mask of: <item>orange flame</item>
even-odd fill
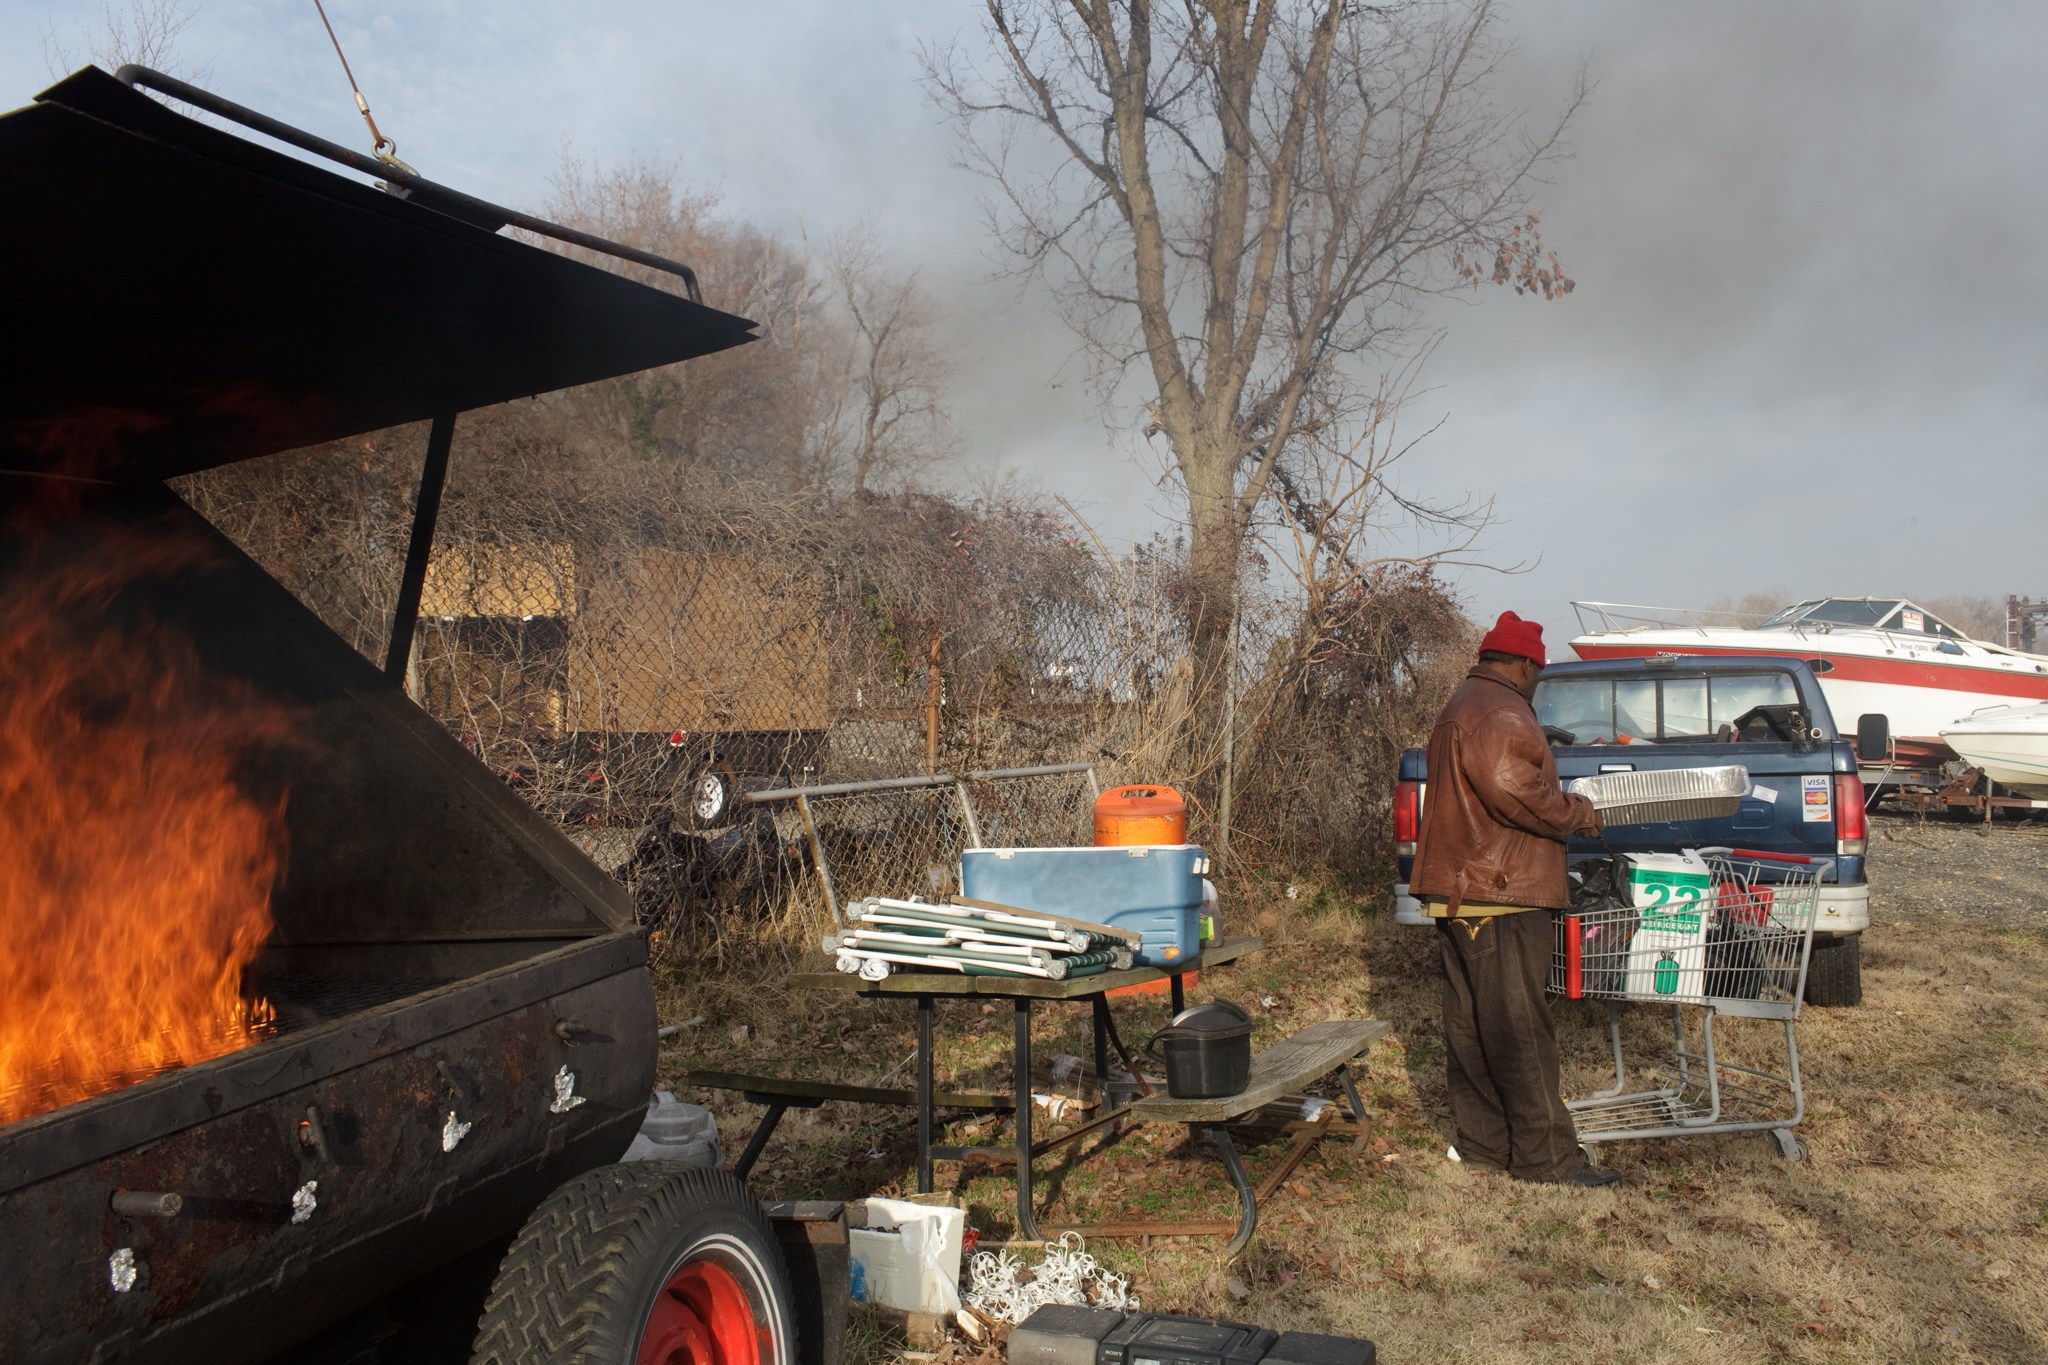
[[[256,745],[286,737],[286,713],[239,681],[208,673],[188,635],[130,612],[124,624],[112,615],[120,588],[140,577],[197,568],[202,548],[115,535],[60,564],[31,562],[30,571],[0,585],[0,983],[0,1126],[247,1045],[261,1038],[269,1006],[242,999],[241,978],[272,928],[270,897],[285,868],[284,797],[254,800],[240,786],[241,759]]]

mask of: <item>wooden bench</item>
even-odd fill
[[[1319,1022],[1253,1056],[1246,1090],[1221,1099],[1181,1100],[1160,1093],[1139,1099],[1117,1113],[1140,1123],[1186,1123],[1221,1156],[1240,1202],[1239,1225],[1224,1254],[1229,1258],[1245,1248],[1255,1231],[1260,1201],[1271,1197],[1320,1138],[1336,1135],[1355,1136],[1361,1144],[1369,1133],[1366,1114],[1348,1066],[1391,1028],[1382,1020]],[[1259,1188],[1253,1188],[1228,1134],[1227,1126],[1260,1126],[1249,1122],[1261,1108],[1331,1074],[1337,1078],[1349,1110],[1349,1121],[1339,1121],[1335,1106],[1326,1107],[1316,1120],[1285,1125],[1298,1139]],[[1103,1223],[1080,1231],[1097,1236],[1131,1235],[1138,1229]]]
[[[744,1182],[787,1109],[813,1109],[828,1101],[916,1107],[919,1099],[915,1091],[848,1085],[802,1079],[789,1079],[710,1071],[690,1071],[682,1077],[684,1084],[740,1092],[745,1101],[767,1107],[741,1157],[728,1168]],[[970,1093],[940,1093],[933,1095],[934,1107],[984,1112],[1011,1112],[1016,1105],[1012,1097]]]

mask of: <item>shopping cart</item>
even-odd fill
[[[1767,1132],[1781,1156],[1803,1160],[1804,1146],[1792,1131],[1804,1118],[1804,1100],[1795,1032],[1812,945],[1820,883],[1834,874],[1834,860],[1721,848],[1698,850],[1710,870],[1705,893],[1680,886],[1666,902],[1554,914],[1557,938],[1549,989],[1567,997],[1606,1000],[1616,1085],[1568,1105],[1590,1160],[1594,1144],[1619,1140],[1747,1131]],[[1653,1072],[1657,1088],[1628,1092],[1619,1011],[1624,1000],[1671,1006],[1675,1055]],[[1787,1061],[1783,1075],[1727,1062],[1718,1056],[1714,1026],[1717,1015],[1783,1021]],[[1698,1049],[1687,1039],[1685,1010],[1701,1012]]]

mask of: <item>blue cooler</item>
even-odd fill
[[[1143,941],[1135,956],[1139,965],[1168,968],[1199,951],[1199,922],[1208,858],[1198,845],[980,849],[962,852],[962,896],[1143,933]]]

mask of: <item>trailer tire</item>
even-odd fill
[[[729,822],[738,796],[738,782],[729,768],[722,765],[702,768],[676,789],[676,804],[691,828],[712,828]]]
[[[775,1232],[745,1184],[724,1171],[670,1162],[638,1162],[601,1167],[562,1185],[531,1214],[510,1247],[487,1297],[473,1348],[472,1365],[793,1365],[797,1356],[792,1292]]]
[[[1816,937],[1813,942],[1806,983],[1805,1002],[1818,1007],[1853,1007],[1861,1004],[1860,955],[1861,932],[1827,939]]]

